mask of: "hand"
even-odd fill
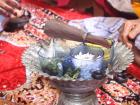
[[[139,33],[140,35],[140,19],[136,19],[138,20],[127,20],[124,25],[122,34],[121,35],[121,41],[125,43],[129,48],[132,48],[132,43],[130,42],[136,38]]]
[[[15,0],[0,0],[0,13],[7,16],[11,17],[14,16],[18,16],[20,13],[17,12],[20,10],[20,7],[17,1]]]

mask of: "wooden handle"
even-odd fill
[[[53,37],[66,39],[71,40],[83,42],[84,41],[83,37],[85,34],[85,32],[79,29],[72,26],[70,26],[62,22],[55,20],[49,20],[49,22],[48,20],[44,29],[45,33],[50,36]],[[97,44],[105,47],[110,48],[111,46],[111,45],[107,40],[103,38],[98,36],[94,36],[90,34],[88,34],[85,40],[86,42],[91,43]]]

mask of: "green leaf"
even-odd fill
[[[70,68],[69,67],[66,73],[65,72],[64,78],[71,79],[73,80],[74,78],[74,80],[78,78],[80,73],[80,68],[77,68],[73,70]]]

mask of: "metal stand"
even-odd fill
[[[64,93],[62,92],[59,99],[58,105],[98,105],[98,101],[95,93],[94,92],[82,94],[74,94]]]

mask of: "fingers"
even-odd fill
[[[133,24],[128,21],[128,22],[125,23],[123,33],[122,31],[121,37],[122,41],[130,48],[132,48],[132,44],[129,42],[129,38],[128,37],[129,33],[132,29],[133,28]]]
[[[128,35],[132,28],[133,28],[133,24],[131,22],[127,21],[126,21],[125,25],[124,23],[123,34],[122,32],[123,36],[124,36]]]
[[[20,7],[18,3],[14,0],[0,0],[0,13],[1,13],[7,16],[11,17],[12,15],[17,16],[17,11],[16,10],[20,9]]]
[[[136,19],[138,20],[129,20],[125,22],[124,28],[122,33],[121,36],[122,41],[130,48],[132,48],[132,44],[130,43],[133,43],[134,40],[140,32],[140,19]]]
[[[140,25],[139,24],[135,26],[130,32],[128,36],[130,39],[135,39],[136,37],[140,32]]]
[[[122,41],[130,48],[132,48],[132,45],[128,38],[127,34],[126,36],[124,36],[122,37]]]
[[[14,0],[6,0],[6,3],[12,7],[16,8],[17,9],[21,9],[20,5],[18,4],[19,3]]]
[[[0,8],[0,14],[4,14],[2,15],[9,17],[10,16],[9,13],[7,13],[4,9]]]
[[[15,15],[17,15],[13,8],[6,4],[4,4],[0,6],[2,7],[1,8],[5,10],[9,13]]]

